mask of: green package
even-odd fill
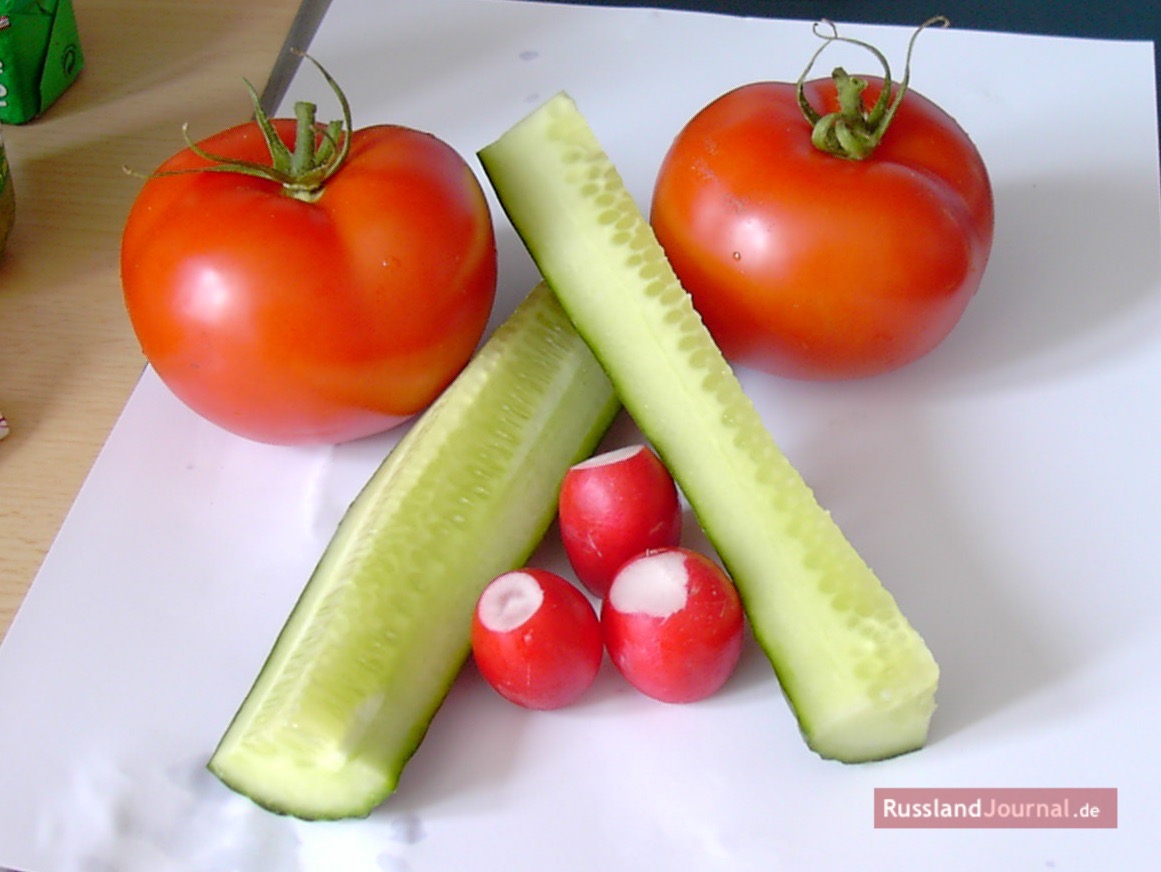
[[[80,73],[84,62],[79,40],[72,0],[0,0],[0,123],[19,124],[29,121],[44,112],[72,83]]]
[[[4,248],[15,218],[15,198],[7,159],[3,141],[2,134],[0,134],[0,252]]]

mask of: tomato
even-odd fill
[[[212,163],[188,147],[163,164],[144,184],[130,212],[123,236],[121,266],[125,304],[145,356],[172,392],[202,416],[235,433],[264,442],[288,444],[342,442],[389,429],[424,409],[463,368],[482,336],[494,302],[498,269],[493,226],[483,191],[469,166],[449,145],[429,134],[393,124],[356,129],[349,137],[349,152],[316,192],[295,196],[280,182],[234,172],[200,171]],[[228,129],[197,144],[204,152],[232,160],[271,165],[271,154],[258,122]],[[282,143],[294,147],[296,124],[291,118],[270,122]],[[321,132],[315,134],[315,148],[329,149]]]
[[[584,586],[597,597],[605,596],[617,571],[626,561],[649,549],[677,545],[681,538],[683,518],[676,485],[668,470],[654,452],[644,445],[634,445],[596,455],[571,467],[563,479],[559,501],[559,523],[562,543],[571,566]]]
[[[708,104],[679,132],[660,166],[651,206],[651,222],[677,274],[713,336],[731,361],[783,376],[816,380],[864,377],[894,370],[927,354],[950,333],[980,285],[993,240],[994,208],[989,178],[981,154],[953,118],[924,96],[907,89],[876,148],[862,160],[836,156],[812,145],[812,124],[798,104],[795,83],[763,82],[740,86]],[[817,79],[804,83],[803,94],[821,116],[840,110],[837,79]],[[884,89],[884,79],[867,76],[862,108],[868,113]]]
[[[597,614],[582,592],[565,578],[543,569],[528,568],[501,574],[484,589],[473,614],[471,637],[473,657],[482,676],[503,698],[528,709],[549,710],[572,704],[595,682],[603,655],[603,643]]]
[[[601,624],[605,645],[615,666],[634,687],[653,698],[669,703],[686,703],[701,700],[718,691],[730,677],[740,658],[744,636],[744,614],[738,593],[727,573],[707,556],[689,549],[677,547],[652,550],[627,562],[616,575],[601,608]]]

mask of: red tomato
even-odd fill
[[[559,503],[559,519],[562,542],[571,565],[580,581],[597,597],[605,596],[616,572],[626,561],[649,549],[678,545],[682,530],[682,512],[675,483],[668,470],[656,455],[645,445],[635,445],[601,454],[573,466],[563,478]]]
[[[481,595],[473,616],[471,638],[473,657],[482,676],[501,696],[527,709],[545,710],[561,708],[577,700],[594,682],[604,653],[599,621],[591,604],[580,590],[561,576],[541,569],[524,569],[503,574],[492,581]]]
[[[983,160],[968,136],[948,114],[913,90],[907,91],[876,150],[863,160],[836,157],[811,145],[811,125],[797,104],[795,84],[772,82],[745,85],[708,104],[679,132],[660,168],[652,203],[651,222],[675,270],[728,359],[779,375],[813,379],[863,377],[896,369],[926,354],[948,335],[979,286],[991,248],[994,220],[991,187]],[[838,110],[835,82],[822,78],[805,84],[807,100],[822,114]],[[864,104],[871,105],[883,89],[883,80],[868,76]]]
[[[279,183],[233,172],[202,172],[150,176],[131,209],[123,237],[121,266],[125,303],[145,355],[168,387],[194,410],[222,427],[255,440],[284,444],[344,442],[390,428],[425,408],[465,365],[482,335],[495,298],[497,269],[493,227],[485,197],[471,169],[450,146],[431,135],[399,126],[376,126],[354,131],[346,159],[313,200],[290,197]],[[206,153],[270,165],[272,161],[258,124],[248,122],[199,143]],[[209,162],[186,148],[161,166],[159,173],[205,167]],[[293,146],[295,121],[275,120],[280,139]]]
[[[601,623],[605,644],[616,667],[635,688],[658,700],[674,703],[692,702],[706,698],[720,689],[731,675],[740,657],[744,633],[744,615],[739,596],[730,578],[716,563],[698,552],[682,548],[652,550],[626,563],[615,577],[601,610]]]

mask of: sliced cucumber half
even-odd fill
[[[777,445],[682,289],[649,225],[571,97],[556,95],[478,154],[510,220],[578,330],[607,371],[626,409],[667,463],[739,589],[754,633],[771,661],[808,744],[822,756],[849,762],[881,759],[923,746],[935,704],[939,668],[925,643]]]
[[[280,634],[262,670],[208,763],[225,784],[273,811],[313,820],[365,816],[391,793],[469,653],[471,612],[482,590],[494,576],[522,565],[535,549],[555,516],[559,487],[568,466],[589,455],[620,407],[607,378],[549,290],[540,284],[494,334],[456,380],[403,437],[350,506]]]

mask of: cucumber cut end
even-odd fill
[[[806,735],[807,744],[823,758],[850,764],[871,762],[888,759],[919,750],[927,745],[930,722],[935,709],[933,688],[929,694],[910,700],[906,706],[894,709],[884,715],[862,713]]]
[[[846,763],[863,763],[895,757],[921,749],[927,744],[929,728],[936,706],[935,696],[938,684],[938,668],[931,659],[930,666],[920,677],[921,686],[909,683],[902,687],[897,684],[885,683],[866,691],[866,698],[855,706],[834,711],[827,716],[817,716],[808,723],[800,723],[807,745],[822,757]]]
[[[344,759],[327,772],[314,759],[291,759],[277,752],[258,753],[251,749],[222,746],[212,757],[207,768],[229,788],[271,812],[307,820],[332,820],[366,817],[396,790],[400,767],[387,767]]]

